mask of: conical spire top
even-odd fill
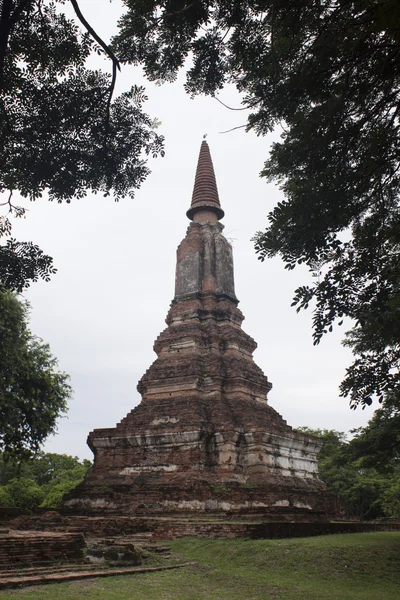
[[[221,208],[213,165],[208,144],[203,139],[200,150],[196,173],[191,205],[190,209],[186,213],[189,219],[193,219],[194,214],[200,210],[207,210],[215,213],[218,219],[223,218],[224,212]]]

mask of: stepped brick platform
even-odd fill
[[[229,528],[230,521],[250,526],[268,522],[274,522],[281,523],[288,519],[292,523],[304,523],[304,513],[300,511],[289,515],[285,512],[269,515],[269,520],[263,515],[258,515],[258,519],[251,515],[244,515],[248,519],[240,518],[236,515],[226,515],[224,519],[211,513],[184,514],[160,517],[120,516],[109,516],[105,517],[97,516],[65,515],[54,513],[41,516],[26,516],[15,519],[9,524],[15,529],[38,531],[69,532],[82,532],[86,538],[90,538],[141,535],[147,537],[166,523],[177,524],[197,524],[200,528],[203,523],[219,525],[222,521]],[[314,521],[321,521],[321,515],[313,513],[307,517],[313,517]],[[307,523],[313,522],[308,519]]]
[[[0,534],[0,570],[9,569],[13,569],[17,566],[36,565],[69,561],[82,561],[84,557],[83,552],[86,544],[82,533],[78,532],[73,533],[41,532],[41,533],[30,531],[12,531]]]
[[[290,515],[324,519],[337,513],[338,502],[318,477],[317,458],[321,443],[316,438],[294,431],[268,403],[267,396],[272,385],[253,359],[256,342],[241,329],[243,315],[239,309],[234,287],[232,250],[219,221],[225,215],[220,205],[213,167],[207,143],[202,142],[191,206],[186,215],[192,221],[177,253],[175,296],[166,320],[167,326],[153,345],[158,357],[137,385],[143,400],[114,428],[96,430],[90,433],[88,443],[94,454],[94,465],[83,483],[64,498],[63,511],[78,514],[154,515],[164,516],[182,513],[249,516]]]
[[[127,536],[134,534],[151,532],[155,527],[158,519],[152,518],[125,516],[99,517],[99,516],[61,515],[54,511],[41,516],[26,516],[20,517],[10,522],[10,526],[14,529],[18,529],[34,531],[71,532],[82,532],[86,538],[113,537],[122,535]]]
[[[41,517],[24,517],[12,523],[13,527],[20,526],[30,530],[81,531],[89,541],[107,538],[117,543],[132,543],[136,546],[146,548],[152,551],[164,551],[165,547],[154,546],[155,543],[186,536],[221,538],[250,538],[255,539],[293,537],[304,537],[337,533],[351,533],[377,531],[400,531],[400,522],[388,522],[325,521],[316,516],[313,521],[277,519],[240,521],[235,519],[225,520],[215,518],[211,515],[202,516],[198,515],[174,517],[99,517],[65,516],[58,520],[46,520]]]
[[[181,522],[169,520],[159,523],[153,532],[153,540],[158,541],[165,541],[185,537],[199,537],[221,539],[247,538],[252,539],[265,539],[305,537],[334,534],[370,532],[377,531],[400,531],[400,524],[353,522],[315,522],[292,522],[248,523],[225,523],[213,522],[207,523]]]
[[[92,567],[87,565],[83,565],[78,567],[71,565],[55,570],[41,570],[34,573],[27,571],[21,570],[10,573],[0,572],[0,590],[4,589],[56,583],[61,583],[101,577],[105,577],[149,573],[192,566],[197,563],[192,562],[185,562],[176,564],[153,567],[142,567],[106,568]]]

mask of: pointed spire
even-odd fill
[[[196,173],[191,205],[190,209],[186,213],[188,218],[192,220],[195,213],[200,210],[205,209],[214,212],[220,220],[225,214],[220,205],[218,192],[213,165],[208,144],[203,139],[200,150]]]

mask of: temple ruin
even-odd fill
[[[224,212],[221,207],[208,144],[203,140],[200,151],[191,205],[187,213],[190,223],[186,236],[177,249],[175,293],[166,321],[167,327],[159,336],[154,345],[157,358],[137,384],[142,400],[115,428],[93,430],[87,440],[94,454],[94,465],[83,483],[64,498],[64,510],[87,514],[154,515],[193,514],[256,515],[289,515],[300,514],[323,518],[332,513],[334,501],[318,475],[317,458],[321,443],[316,438],[294,431],[268,403],[267,396],[272,385],[252,357],[257,343],[241,329],[243,317],[235,294],[232,249],[222,232]]]

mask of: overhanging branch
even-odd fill
[[[107,130],[110,117],[110,110],[112,98],[115,87],[117,72],[117,68],[120,72],[120,63],[111,49],[100,37],[90,25],[83,15],[78,4],[77,0],[70,0],[70,1],[79,20],[92,37],[102,48],[112,62],[112,79],[109,91],[109,96],[107,102],[106,115],[107,113]]]

